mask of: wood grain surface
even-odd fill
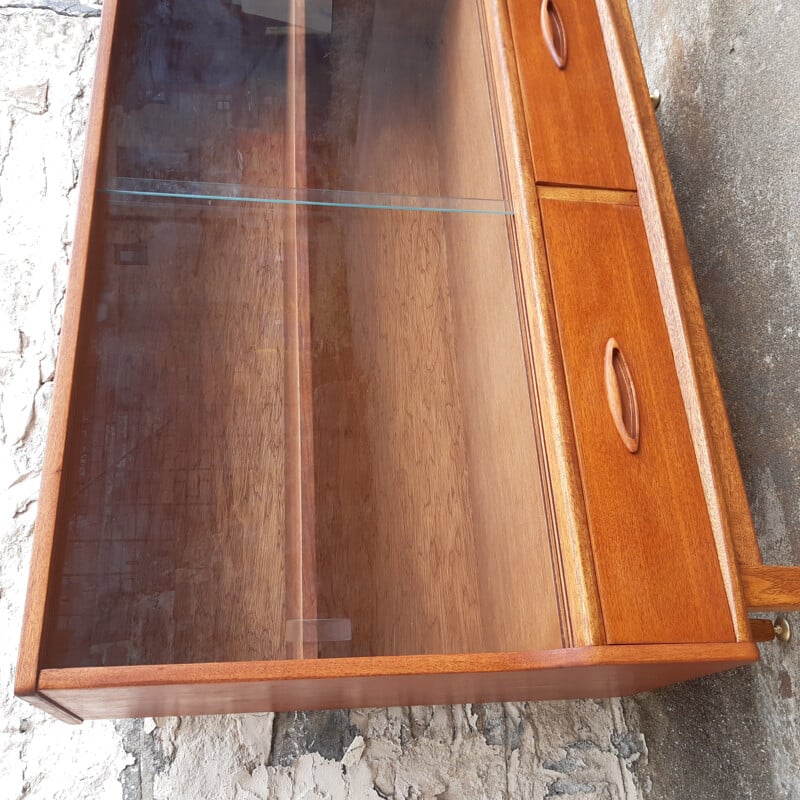
[[[287,207],[283,244],[286,276],[284,295],[286,357],[285,361],[286,441],[287,450],[285,491],[287,620],[297,620],[307,633],[297,641],[287,643],[288,653],[296,657],[317,657],[317,643],[312,635],[317,617],[316,578],[314,459],[311,310],[310,305],[309,216],[307,205],[294,204]],[[305,187],[308,183],[307,133],[307,71],[305,17],[306,0],[291,0],[287,55],[287,125],[285,171],[283,183],[293,187]]]
[[[774,640],[776,637],[774,626],[771,620],[763,619],[750,619],[750,627],[752,639],[755,642],[761,643]]]
[[[553,553],[546,507],[549,479],[540,466],[536,429],[538,410],[532,405],[522,344],[524,335],[514,278],[518,269],[512,219],[477,222],[471,215],[449,214],[443,217],[447,259],[447,280],[453,311],[455,357],[463,408],[466,451],[476,549],[484,651],[529,649],[534,641],[563,643],[554,570],[558,555]],[[472,182],[502,196],[508,178],[498,160],[497,126],[491,118],[485,61],[477,4],[450,1],[446,7],[442,25],[447,34],[437,73],[437,139],[439,143],[441,193],[456,197],[460,187]]]
[[[636,207],[543,200],[541,206],[573,416],[576,430],[605,626],[609,643],[731,641],[734,637],[727,598],[661,307],[640,212]],[[617,432],[605,397],[604,358],[608,341],[616,338],[630,370],[638,399],[641,436],[637,453],[630,453]]]
[[[800,610],[800,567],[795,567],[760,565],[742,565],[740,569],[746,605],[750,611],[767,611],[784,612]]]
[[[760,564],[761,557],[705,323],[669,171],[626,0],[596,0],[636,179],[649,243],[675,349],[684,396],[721,559],[725,563],[724,575],[737,634],[744,639],[750,634],[735,563]]]
[[[584,0],[554,0],[563,23],[568,48],[568,57],[564,70],[556,67],[543,35],[538,4],[526,0],[509,0],[508,5],[511,17],[518,69],[537,182],[599,188],[635,190],[636,186],[605,50],[600,25],[593,4]]]
[[[284,482],[285,476],[283,278],[277,251],[283,232],[283,212],[253,214],[248,207],[216,213],[204,210],[190,220],[174,218],[162,204],[157,219],[139,219],[130,205],[113,203],[95,216],[96,256],[90,262],[97,288],[85,301],[88,321],[80,359],[81,379],[75,390],[72,457],[65,461],[62,527],[63,563],[52,613],[54,626],[45,661],[49,665],[160,663],[282,656],[284,643]],[[149,264],[120,267],[113,262],[114,242],[146,241]]]
[[[578,646],[603,643],[605,639],[587,518],[558,335],[529,141],[524,116],[523,99],[519,87],[511,24],[506,3],[483,3],[487,60],[495,79],[496,113],[501,125],[500,149],[515,213],[513,227],[518,259],[517,285],[521,303],[521,317],[524,321],[530,392],[538,420],[540,470],[549,476],[550,491],[545,508],[551,519],[551,551],[554,555],[554,569],[558,582],[565,642]]]
[[[50,665],[162,663],[285,656],[286,597],[302,593],[301,580],[285,570],[285,527],[300,526],[297,507],[286,514],[286,478],[299,483],[288,467],[299,462],[299,430],[287,424],[286,407],[300,411],[298,371],[286,382],[287,340],[299,366],[299,329],[299,302],[294,301],[291,327],[285,312],[286,295],[297,298],[298,258],[284,249],[287,228],[297,224],[282,206],[112,194],[95,205],[77,360],[79,377],[72,389],[69,445],[62,475],[63,493],[59,517],[60,553],[53,565],[54,587],[46,661]],[[285,37],[270,41],[270,57],[257,61],[248,21],[219,11],[226,36],[215,41],[225,74],[214,63],[170,64],[160,72],[132,73],[126,54],[144,36],[159,36],[157,24],[126,9],[120,21],[119,50],[112,60],[101,189],[121,178],[201,180],[232,177],[248,186],[272,186],[287,183],[287,51]],[[203,70],[213,70],[219,85],[209,92]],[[186,2],[173,5],[174,14],[192,14]],[[169,35],[182,36],[192,27],[176,25]]]
[[[597,189],[581,187],[568,187],[560,186],[540,185],[535,188],[538,199],[546,199],[570,201],[592,202],[599,203],[638,206],[638,194],[634,191]]]
[[[600,16],[577,0],[556,0],[568,45],[566,68],[558,71],[541,36],[538,4],[442,0],[412,9],[386,1],[347,3],[347,20],[325,41],[302,35],[302,0],[292,0],[294,33],[268,41],[225,6],[213,49],[191,49],[186,27],[175,26],[175,64],[152,62],[145,77],[129,47],[148,31],[157,48],[167,28],[126,11],[115,73],[107,80],[117,4],[106,1],[81,200],[15,691],[62,719],[604,696],[640,691],[754,661],[765,626],[750,627],[744,611],[800,608],[798,569],[761,566],[678,215],[627,11],[622,0],[597,0]],[[508,198],[515,216],[343,208],[258,209],[195,202],[95,200],[95,184],[130,177],[358,191],[458,200]],[[604,403],[603,347],[614,336],[623,348],[641,405],[641,449],[625,451]],[[351,621],[350,641],[287,641],[286,619]],[[176,0],[170,12],[191,19],[190,0]],[[744,597],[733,564],[734,549],[743,569]],[[186,87],[213,78],[214,92]]]
[[[560,646],[561,638],[541,480],[517,307],[507,219],[502,215],[349,209],[313,209],[310,220],[311,239],[319,614],[352,620],[353,642],[321,645],[322,655],[377,655]],[[502,187],[475,6],[443,2],[439,17],[423,17],[427,30],[389,36],[396,28],[396,9],[389,3],[376,3],[371,21],[372,40],[362,52],[363,68],[340,63],[341,55],[333,51],[332,104],[357,109],[357,120],[347,125],[335,117],[352,139],[330,149],[327,168],[319,151],[311,155],[315,179],[325,186],[341,175],[354,185],[440,198],[502,197]],[[335,95],[346,90],[340,75],[360,76],[360,105]]]
[[[41,677],[41,691],[82,718],[227,713],[308,709],[556,699],[618,696],[646,690],[736,667],[757,660],[759,651],[753,643],[704,643],[693,645],[606,646],[542,652],[389,658],[326,659],[282,662],[59,670],[45,670]]]

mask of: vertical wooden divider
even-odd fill
[[[316,618],[314,457],[313,450],[313,406],[308,229],[308,207],[301,204],[288,205],[285,246],[285,403],[287,456],[286,463],[286,618],[295,621],[291,627],[287,626],[287,658],[317,658],[318,650],[314,626],[302,623]],[[306,189],[306,109],[305,0],[291,0],[288,33],[286,176],[292,188]]]

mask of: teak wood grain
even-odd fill
[[[287,467],[286,474],[286,528],[287,594],[286,619],[308,631],[296,642],[287,642],[288,655],[308,658],[318,656],[318,644],[312,634],[317,616],[316,587],[316,511],[315,500],[311,309],[310,304],[309,213],[306,205],[290,205],[288,211],[284,244],[286,279],[285,286],[286,348],[285,371]],[[286,161],[289,185],[302,188],[308,184],[306,63],[305,0],[290,0],[289,27],[287,55],[287,120]]]
[[[750,628],[753,641],[759,643],[771,641],[776,638],[775,630],[772,621],[765,619],[750,619]]]
[[[106,0],[94,96],[16,687],[17,693],[62,719],[607,696],[645,690],[754,661],[768,626],[749,623],[745,610],[788,609],[800,605],[798,570],[761,565],[680,224],[627,10],[620,0],[565,0],[530,7],[520,0],[340,3],[330,36],[305,36],[303,0],[291,0],[289,29],[268,27],[228,5],[214,6],[220,39],[195,41],[191,0],[172,2],[173,28]],[[463,203],[505,200],[514,215],[297,205],[263,205],[94,196],[108,180],[153,177],[262,187],[356,191]],[[612,337],[621,347],[640,402],[639,449],[627,451],[607,407],[603,348]],[[144,88],[135,81],[134,38],[148,31],[150,45],[197,55],[157,61]],[[352,639],[326,642],[313,621],[287,636],[286,619],[352,622]],[[560,70],[541,35],[542,7],[561,16],[550,49],[567,55]],[[631,424],[623,370],[613,371],[620,429]]]
[[[605,627],[609,643],[723,641],[735,639],[727,599],[683,404],[640,213],[638,207],[541,200],[543,219],[573,417],[576,431]],[[615,339],[630,369],[638,400],[641,434],[637,452],[631,454],[616,429],[606,396],[605,363],[608,343]]]
[[[760,564],[761,557],[705,323],[669,171],[638,48],[630,13],[625,0],[596,0],[624,126],[640,196],[640,201],[657,274],[667,278],[661,282],[666,295],[674,294],[679,310],[671,327],[682,350],[681,382],[689,387],[686,394],[695,441],[700,443],[701,474],[712,504],[718,504],[722,530],[716,532],[722,555],[729,563],[725,571],[730,576],[729,595],[738,634],[746,637],[747,620],[733,563]]]
[[[103,193],[95,207],[79,348],[80,378],[71,391],[70,451],[60,475],[64,492],[58,521],[64,563],[55,566],[48,665],[192,661],[283,657],[286,642],[285,497],[287,458],[298,439],[286,447],[286,411],[302,405],[285,397],[299,381],[286,382],[285,249],[287,214],[279,205],[259,209],[245,203],[212,203]],[[270,85],[261,69],[259,127],[246,116],[219,113],[216,94],[204,95],[196,77],[175,67],[162,76],[170,102],[134,104],[125,91],[130,78],[123,44],[138,35],[140,21],[131,7],[120,8],[106,107],[102,190],[131,168],[165,170],[153,156],[166,151],[174,163],[167,167],[204,180],[232,170],[247,186],[287,183],[286,47],[277,43],[279,85]],[[239,52],[235,35],[215,44],[236,83]],[[196,161],[178,158],[182,142],[202,153]],[[141,144],[144,131],[149,149],[133,159],[129,154]],[[229,104],[241,100],[248,90],[222,95]],[[119,254],[137,252],[138,264],[120,260]],[[300,581],[290,577],[289,596],[301,590]]]
[[[535,189],[539,199],[591,202],[597,203],[638,206],[638,195],[635,191],[595,189],[582,187],[568,187],[560,186],[540,185]]]
[[[511,218],[501,224],[477,224],[467,216],[451,214],[444,217],[448,285],[452,296],[457,372],[463,393],[478,573],[485,650],[532,649],[535,641],[564,644],[559,618],[558,576],[554,574],[554,546],[546,506],[546,495],[549,490],[547,473],[539,458],[540,441],[535,434],[539,410],[532,406],[522,342],[525,332],[514,279],[518,269]],[[438,67],[437,138],[440,142],[440,183],[443,196],[458,196],[459,187],[472,183],[493,187],[496,197],[504,196],[509,178],[499,150],[498,127],[486,98],[487,76],[491,102],[496,100],[493,74],[487,70],[481,33],[480,5],[451,1],[446,5],[441,27],[449,41]],[[483,108],[480,125],[475,111]]]
[[[561,18],[568,47],[567,63],[562,70],[557,67],[546,44],[539,12],[540,3],[527,0],[508,0],[519,75],[537,182],[600,188],[635,190],[636,186],[602,37],[602,32],[593,4],[586,0],[553,0]]]
[[[351,619],[354,639],[322,646],[324,656],[554,647],[562,643],[534,423],[528,392],[506,216],[343,208],[312,211],[312,301],[318,532],[318,601],[321,616]],[[334,37],[329,58],[337,107],[313,109],[341,128],[341,140],[325,149],[312,142],[313,179],[324,187],[341,175],[357,186],[386,186],[411,197],[503,196],[475,5],[450,2],[428,5],[426,15],[408,14],[396,38],[398,6],[378,1],[369,20],[374,39],[362,51]],[[361,103],[350,103],[348,87],[360,81]],[[432,53],[426,43],[432,36],[442,44]],[[354,108],[352,121],[343,117],[347,108]]]
[[[747,608],[751,611],[800,611],[800,567],[757,565],[742,565],[740,571]]]
[[[539,699],[593,698],[625,695],[733,668],[756,660],[759,652],[753,643],[724,644],[607,646],[541,652],[388,658],[330,659],[265,663],[188,665],[44,671],[40,688],[46,696],[67,706],[82,719],[114,717],[233,713],[261,711],[505,701]]]
[[[59,524],[64,556],[53,598],[46,662],[51,666],[217,660],[240,656],[282,655],[284,643],[284,499],[283,298],[283,272],[260,267],[276,260],[283,221],[281,213],[257,214],[246,208],[220,216],[212,210],[183,220],[161,206],[155,219],[143,218],[127,204],[103,202],[97,205],[95,254],[89,261],[98,288],[84,297],[87,319],[80,349],[81,380],[75,388],[71,426],[72,455],[66,459],[62,477],[64,496]],[[113,243],[140,239],[147,241],[148,265],[116,267]],[[269,587],[257,594],[247,589],[254,585]]]
[[[575,646],[604,643],[605,639],[594,565],[563,367],[536,190],[534,172],[520,86],[510,18],[506,2],[484,4],[488,59],[493,73],[496,77],[497,113],[503,134],[501,155],[507,165],[509,189],[515,211],[514,236],[520,260],[518,283],[526,332],[526,353],[529,360],[530,393],[539,421],[542,445],[539,454],[542,468],[549,476],[551,489],[549,499],[554,520],[553,546],[555,570],[559,576],[562,606],[566,612],[565,640]]]

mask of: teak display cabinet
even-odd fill
[[[106,0],[16,686],[17,694],[65,719],[620,695],[752,662],[767,631],[747,611],[799,607],[800,570],[762,565],[658,134],[625,0]]]

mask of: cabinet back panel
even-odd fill
[[[309,216],[316,512],[317,613],[322,618],[347,618],[352,626],[352,640],[319,643],[320,656],[353,656],[510,650],[562,646],[544,499],[516,299],[509,215],[465,212],[460,207],[444,213],[420,210],[313,209]],[[329,49],[333,70],[316,63],[309,48],[309,130],[322,133],[309,139],[309,182],[324,188],[346,179],[353,186],[436,198],[503,198],[503,188],[476,2],[451,2],[404,5],[377,1],[362,23],[370,29],[366,39],[348,28],[346,40]]]
[[[202,22],[192,1],[135,0],[121,8],[112,60],[97,203],[58,520],[58,563],[50,593],[45,667],[260,660],[322,656],[544,649],[563,645],[542,472],[518,310],[511,210],[506,202],[477,0],[423,0],[401,6],[389,0],[343,0],[334,7],[330,30],[301,2],[230,6],[219,0],[204,0]]]
[[[120,180],[139,180],[146,188],[157,181],[229,181],[280,186],[286,182],[286,36],[265,36],[263,23],[213,2],[205,2],[205,23],[197,26],[197,4],[186,0],[166,5],[138,0],[120,8],[110,76],[99,201],[96,208],[58,521],[60,569],[54,576],[44,663],[48,666],[161,663],[285,657],[285,474],[287,467],[284,395],[284,244],[287,214],[286,208],[116,191]]]
[[[311,243],[317,570],[317,614],[322,618],[347,618],[352,623],[352,641],[320,644],[320,656],[471,652],[557,646],[561,639],[540,472],[517,317],[505,219],[500,218],[444,219],[442,214],[340,210],[311,224],[342,232],[338,252],[327,239],[324,253]],[[330,307],[347,310],[332,317]]]
[[[284,641],[284,512],[283,279],[277,267],[282,214],[253,216],[248,209],[203,210],[101,203],[103,217],[92,266],[96,280],[86,313],[60,519],[64,543],[63,567],[46,662],[52,666],[226,660],[238,653],[242,659],[282,657]],[[136,263],[121,262],[119,253],[140,257]]]

